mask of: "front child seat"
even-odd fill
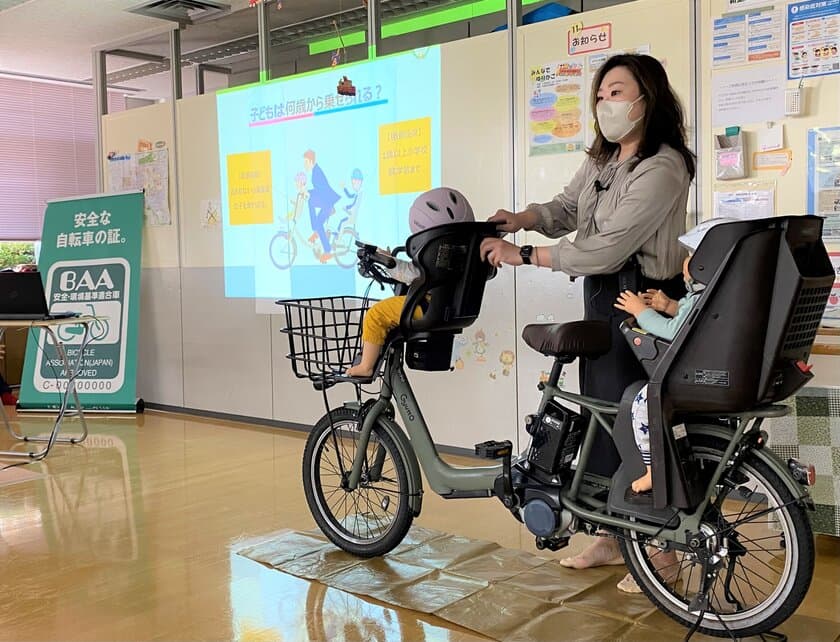
[[[479,248],[483,238],[498,236],[495,224],[483,222],[460,222],[433,227],[412,235],[407,241],[406,251],[420,271],[420,277],[409,286],[400,321],[400,333],[406,342],[406,364],[413,369],[438,371],[449,370],[454,336],[473,323],[480,312],[486,281],[495,275],[495,268],[481,259]],[[419,306],[423,311],[422,317],[414,318],[413,311]]]

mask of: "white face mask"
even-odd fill
[[[629,114],[634,104],[643,98],[639,96],[635,101],[611,101],[603,99],[596,104],[596,111],[598,126],[605,139],[611,142],[618,142],[630,133],[637,124],[642,120],[644,114],[635,120],[629,120]]]
[[[689,280],[684,280],[684,282],[687,292],[694,294],[701,292],[705,287],[705,285],[697,282],[692,279],[687,279]]]

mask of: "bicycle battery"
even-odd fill
[[[580,415],[564,407],[552,400],[547,403],[542,413],[529,416],[526,420],[526,431],[531,435],[532,439],[527,458],[531,464],[547,474],[554,475],[568,472],[577,453],[587,421]]]

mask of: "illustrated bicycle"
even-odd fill
[[[278,269],[283,270],[287,269],[293,265],[298,255],[298,245],[310,248],[316,258],[320,260],[323,255],[323,249],[317,239],[305,239],[298,228],[298,220],[306,196],[299,193],[296,198],[294,208],[287,214],[288,228],[275,233],[269,244],[269,254],[272,262]],[[340,225],[336,231],[326,230],[331,246],[331,257],[340,267],[351,268],[356,265],[355,243],[358,239],[358,235],[353,225]]]
[[[475,320],[491,268],[478,258],[478,243],[496,231],[487,223],[460,223],[427,230],[408,238],[408,253],[424,275],[408,289],[399,329],[388,338],[373,378],[356,380],[342,375],[360,348],[361,325],[369,302],[364,298],[342,297],[283,301],[292,366],[296,376],[309,378],[322,393],[327,410],[308,436],[303,458],[303,486],[310,511],[323,533],[342,550],[364,557],[384,555],[399,544],[422,509],[421,468],[433,491],[446,499],[497,497],[535,536],[538,549],[559,550],[578,532],[617,537],[626,565],[643,591],[658,608],[686,627],[722,638],[769,634],[798,608],[809,588],[815,561],[814,540],[807,510],[814,508],[806,487],[814,481],[814,467],[779,458],[768,449],[762,422],[785,415],[789,408],[780,404],[811,378],[806,361],[835,276],[820,236],[822,220],[815,217],[783,217],[718,225],[709,232],[689,264],[694,277],[706,286],[690,317],[671,344],[625,324],[621,329],[650,376],[648,397],[652,427],[658,418],[674,428],[660,432],[666,458],[654,464],[654,493],[650,504],[627,503],[624,491],[644,468],[629,426],[629,395],[617,404],[562,390],[557,384],[563,367],[577,358],[596,358],[610,350],[610,326],[600,321],[528,325],[522,333],[526,344],[554,361],[538,409],[525,420],[531,444],[516,456],[509,440],[477,443],[476,455],[501,461],[491,466],[455,467],[440,459],[404,369],[447,370],[452,337]],[[622,455],[623,464],[611,479],[587,472],[596,431],[603,428],[612,437]],[[393,284],[381,267],[393,259],[365,246],[359,252],[359,271],[381,283]],[[345,381],[355,388],[354,398],[333,409],[328,403],[327,389]],[[753,305],[753,315],[732,314],[737,305]],[[380,386],[372,398],[363,398],[363,384]],[[765,284],[755,286],[755,273],[768,274]],[[425,301],[424,315],[416,319],[412,311]],[[659,479],[667,479],[665,502],[660,494]],[[668,404],[658,403],[667,383]],[[584,414],[576,413],[562,402],[579,406]],[[658,448],[652,428],[652,453]]]

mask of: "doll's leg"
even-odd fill
[[[650,447],[647,396],[647,385],[639,391],[632,404],[632,422],[635,440],[646,468],[646,474],[632,483],[632,490],[637,493],[648,491],[652,488]]]
[[[398,325],[405,297],[401,296],[396,296],[382,300],[371,307],[365,314],[362,337],[363,342],[361,360],[359,364],[353,366],[346,371],[347,376],[367,377],[371,376],[388,332]]]

